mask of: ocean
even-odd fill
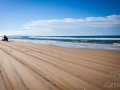
[[[75,48],[84,48],[97,49],[112,50],[120,50],[120,36],[8,36],[9,40],[20,41],[30,42],[37,43],[48,44],[52,44],[58,46],[64,47]],[[3,37],[1,36],[0,36],[1,39]]]

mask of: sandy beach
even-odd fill
[[[0,41],[0,90],[120,90],[120,51],[104,50],[81,49],[75,48],[65,48],[56,46],[49,44],[38,44],[27,42],[22,42],[12,41],[6,42]]]

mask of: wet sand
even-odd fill
[[[38,44],[26,42],[20,42],[14,41],[4,42],[0,41],[0,90],[120,90],[120,51],[104,50],[81,49],[73,48],[65,48],[52,45],[48,44]]]

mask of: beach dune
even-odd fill
[[[37,44],[28,42],[24,42],[12,41],[6,42],[0,41],[0,90],[120,90],[120,51],[104,50],[81,49],[75,48],[68,48],[60,47],[49,44]]]

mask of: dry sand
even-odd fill
[[[0,41],[0,90],[120,90],[120,51],[101,50],[83,49],[64,48],[52,45],[44,44],[37,44],[26,42],[19,42],[15,41],[5,42]]]

